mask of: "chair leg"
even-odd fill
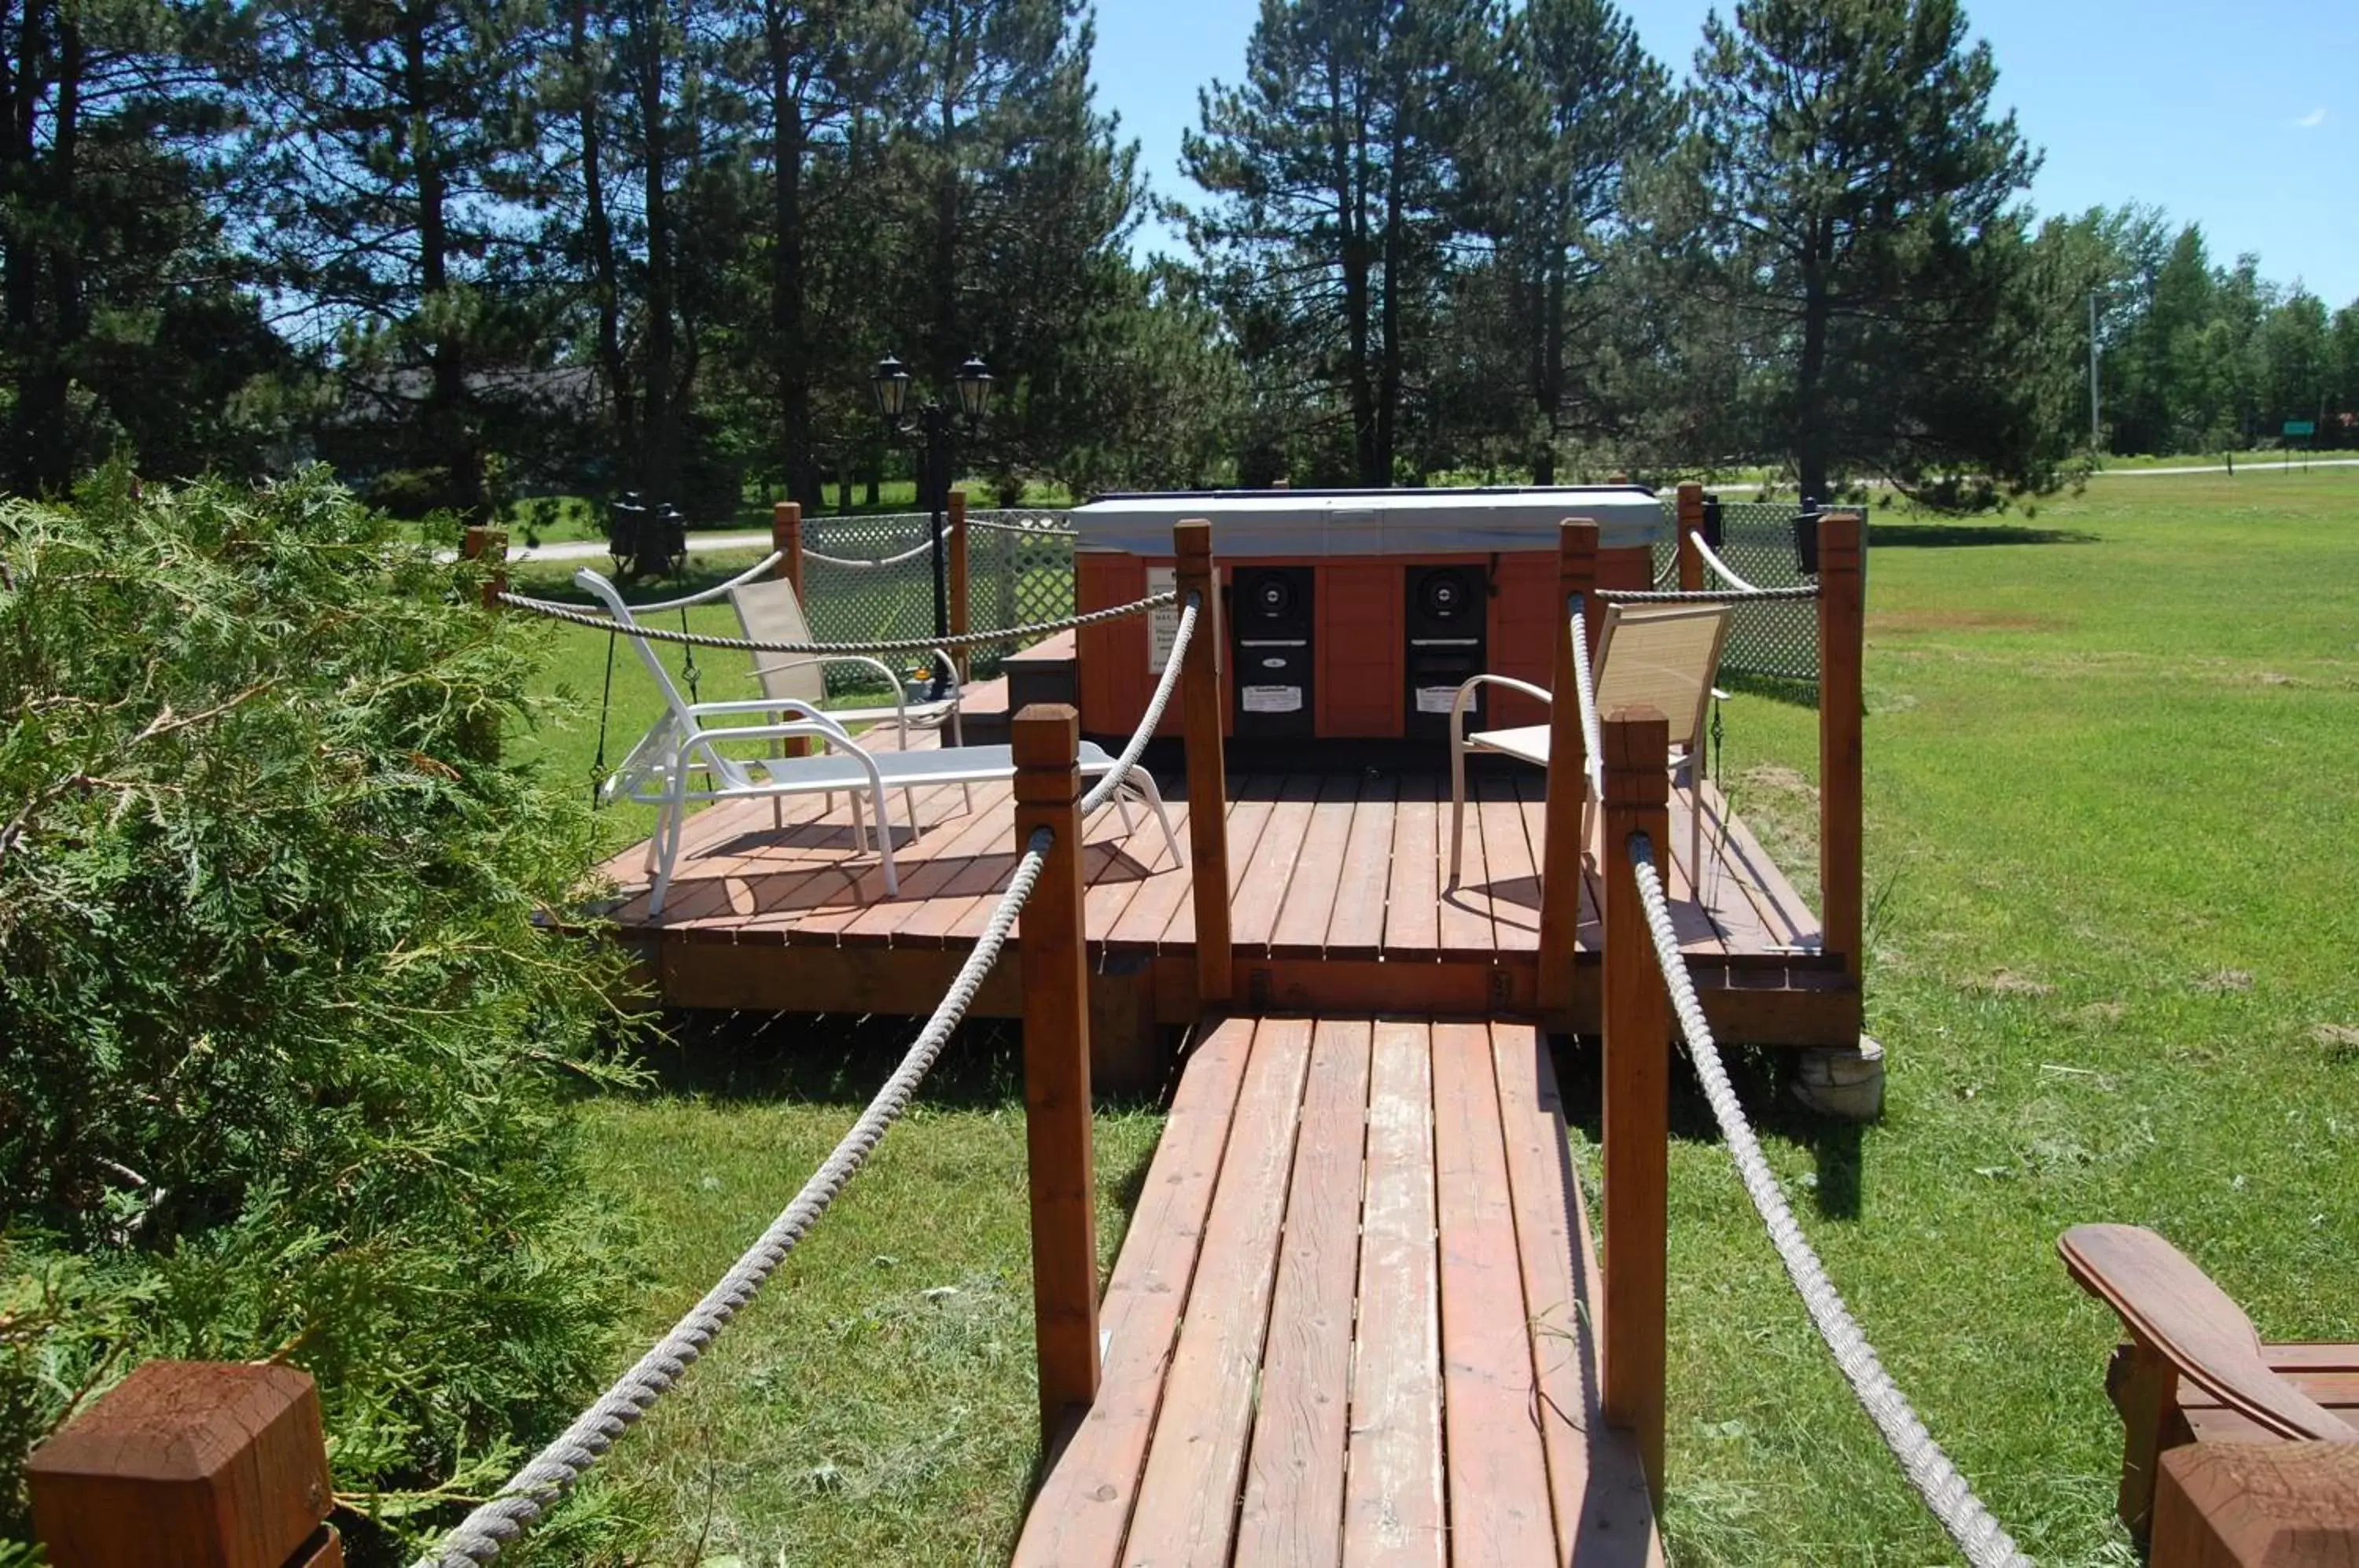
[[[1452,793],[1447,889],[1455,889],[1461,879],[1465,782],[1462,753],[1452,750]]]
[[[877,826],[875,840],[884,877],[885,892],[888,898],[897,896],[898,888],[897,875],[891,842],[890,823],[885,793],[880,787],[875,793],[875,820]]]
[[[1129,800],[1131,789],[1126,780],[1125,785],[1115,791],[1114,803],[1125,835],[1135,832],[1136,824],[1130,810]]]
[[[1142,792],[1159,824],[1175,866],[1185,865],[1184,860],[1158,788],[1151,775],[1142,771],[1136,775]]]

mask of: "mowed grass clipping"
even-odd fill
[[[2145,479],[2041,506],[2035,518],[1966,524],[1874,516],[1866,723],[1871,1028],[1891,1051],[1887,1116],[1864,1131],[1807,1118],[1774,1098],[1774,1056],[1750,1055],[1740,1078],[1804,1223],[1894,1375],[1994,1509],[2044,1565],[2132,1562],[2112,1512],[2120,1427],[2102,1391],[2114,1321],[2065,1279],[2052,1243],[2072,1223],[2117,1219],[2160,1228],[2248,1307],[2267,1337],[2359,1339],[2359,882],[2351,848],[2359,755],[2359,471]],[[659,1522],[656,1539],[597,1548],[586,1530],[543,1561],[774,1564],[1004,1562],[1036,1461],[1020,1089],[1006,1031],[978,1051],[956,1046],[913,1113],[755,1308],[611,1460],[602,1496],[626,1497]],[[1671,1155],[1669,1549],[1680,1564],[1919,1564],[1952,1560],[1818,1343],[1683,1073]],[[626,1282],[650,1338],[709,1285],[789,1196],[885,1074],[915,1025],[779,1019],[764,1032],[688,1040],[655,1094],[590,1106],[601,1183],[647,1236],[649,1278]],[[1806,891],[1814,887],[1816,713],[1750,693],[1727,703],[1729,787]],[[1098,1117],[1103,1248],[1110,1258],[1160,1119],[1126,1106]],[[1594,1094],[1594,1055],[1570,1050],[1564,1068],[1573,1099]],[[1593,1184],[1595,1119],[1576,1108],[1575,1144]]]

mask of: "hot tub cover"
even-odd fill
[[[1264,490],[1107,495],[1094,499],[1070,514],[1082,549],[1169,558],[1174,524],[1184,519],[1208,519],[1212,524],[1214,554],[1224,559],[1353,555],[1419,556],[1555,549],[1559,523],[1572,517],[1598,523],[1601,549],[1636,548],[1669,540],[1673,534],[1665,508],[1655,494],[1637,486],[1327,491]]]

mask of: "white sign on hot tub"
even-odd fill
[[[1150,673],[1159,676],[1166,669],[1176,642],[1180,613],[1177,604],[1157,606],[1148,613]],[[1147,596],[1176,592],[1176,567],[1150,567],[1146,569]]]

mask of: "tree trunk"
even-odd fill
[[[647,233],[647,321],[643,388],[644,419],[638,466],[645,499],[651,507],[676,501],[676,376],[675,283],[667,182],[668,142],[666,120],[664,13],[661,0],[644,0],[635,20],[638,104],[644,145],[644,218]]]
[[[1370,471],[1363,475],[1363,484],[1378,489],[1392,485],[1404,376],[1401,309],[1406,244],[1402,174],[1404,132],[1397,108],[1386,151],[1386,186],[1383,237],[1383,282],[1375,449]]]
[[[430,313],[450,287],[447,182],[434,133],[429,87],[426,10],[435,0],[422,0],[400,12],[406,105],[410,122],[408,136],[419,201],[419,237],[421,315]],[[484,457],[469,419],[463,328],[440,328],[429,349],[429,387],[424,422],[433,456],[447,465],[447,502],[467,520],[479,519],[484,506]]]
[[[810,356],[805,330],[806,298],[802,193],[806,136],[802,103],[794,89],[794,38],[782,9],[774,3],[767,10],[766,33],[769,52],[773,123],[774,235],[771,288],[773,349],[777,360],[781,455],[791,498],[815,507],[821,499],[811,430]]]
[[[1831,312],[1826,282],[1814,255],[1811,264],[1804,268],[1803,336],[1796,385],[1796,455],[1802,498],[1806,503],[1826,500],[1830,445],[1822,411],[1823,384]]]
[[[959,325],[957,262],[961,199],[956,111],[958,95],[962,13],[957,0],[946,5],[945,50],[940,88],[940,168],[937,180],[934,277],[938,291],[932,324],[935,335],[931,362],[911,367],[921,376],[940,374],[957,363]]]
[[[584,207],[584,237],[597,315],[595,353],[613,403],[615,440],[627,443],[635,423],[636,411],[630,367],[621,343],[619,283],[603,169],[602,82],[591,79],[588,0],[571,0],[571,49],[581,101],[579,116]]]
[[[1355,466],[1361,485],[1381,485],[1369,477],[1377,469],[1375,392],[1371,370],[1371,283],[1364,201],[1367,176],[1364,129],[1352,122],[1341,66],[1331,48],[1326,63],[1332,118],[1332,172],[1341,238],[1340,257],[1346,330],[1346,380],[1351,402]]]

